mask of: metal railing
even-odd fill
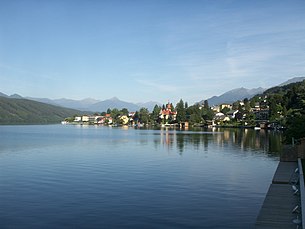
[[[302,162],[300,158],[298,158],[299,177],[299,184],[301,204],[301,214],[302,228],[305,228],[305,193],[304,180],[304,176],[303,171]]]

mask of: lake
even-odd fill
[[[268,132],[243,129],[200,129],[189,131],[165,129],[157,130],[92,126],[62,125],[39,125],[35,126],[0,126],[0,228],[235,228],[252,228],[254,224],[279,161],[278,153],[281,148],[281,134],[277,132]]]

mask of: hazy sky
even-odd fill
[[[18,93],[23,96],[80,99],[90,97],[103,100],[115,96],[125,101],[134,102],[158,101],[164,103],[168,101],[177,102],[180,98],[191,103],[213,96],[238,87],[254,88],[274,86],[292,77],[305,76],[305,0],[299,0],[167,0],[108,0],[0,0],[0,92],[8,94]]]

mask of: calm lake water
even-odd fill
[[[281,146],[279,133],[261,131],[232,129],[186,131],[170,130],[152,130],[87,126],[57,125],[43,126],[0,126],[0,228],[235,228],[252,228],[264,199],[278,163],[278,152]]]

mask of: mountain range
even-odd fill
[[[214,96],[208,99],[207,98],[208,103],[210,106],[214,105],[218,105],[224,103],[228,103],[230,104],[236,101],[241,100],[245,98],[249,98],[249,99],[258,94],[260,94],[267,90],[261,87],[252,89],[242,88],[244,87],[241,88],[237,88],[229,91],[219,96]],[[200,104],[204,103],[204,100],[203,100],[199,102]]]
[[[160,106],[163,104],[156,102],[134,103],[123,101],[115,97],[109,99],[103,100],[98,100],[90,98],[79,100],[65,99],[67,98],[57,99],[39,98],[27,97],[23,97],[17,94],[14,94],[9,96],[5,94],[0,92],[0,97],[12,98],[17,99],[24,99],[33,100],[39,102],[78,110],[82,111],[93,112],[100,112],[107,111],[108,108],[112,109],[114,108],[121,109],[126,108],[130,111],[136,111],[143,107],[147,108],[151,112],[156,104]],[[232,103],[238,100],[242,100],[246,98],[250,99],[257,94],[263,93],[267,88],[258,87],[260,88],[249,89],[241,87],[228,91],[221,95],[212,97],[207,99],[210,106],[219,104],[224,103]],[[305,80],[305,77],[296,77],[284,82],[277,86],[281,86]],[[199,102],[201,104],[205,101],[203,100]]]
[[[5,94],[0,92],[0,97],[12,98],[21,99],[26,99],[35,101],[52,105],[84,111],[91,112],[100,112],[107,111],[108,108],[113,109],[115,108],[120,109],[126,108],[130,111],[136,111],[143,107],[147,108],[151,112],[156,104],[160,106],[163,104],[154,101],[142,103],[134,103],[123,101],[115,97],[108,99],[102,101],[90,98],[79,100],[68,99],[64,98],[60,99],[38,98],[30,97],[23,97],[17,94],[11,95],[9,96]]]
[[[237,88],[224,93],[224,94],[218,96],[214,96],[210,98],[207,99],[208,102],[210,106],[214,105],[218,105],[224,103],[228,103],[230,104],[236,101],[245,99],[246,98],[250,99],[251,98],[258,94],[261,94],[269,88],[265,88],[259,87],[260,88],[249,89],[241,87],[242,88]],[[288,80],[284,82],[277,86],[282,86],[298,82],[305,80],[305,77],[295,77],[293,78]],[[202,104],[204,103],[204,99],[198,103]]]

